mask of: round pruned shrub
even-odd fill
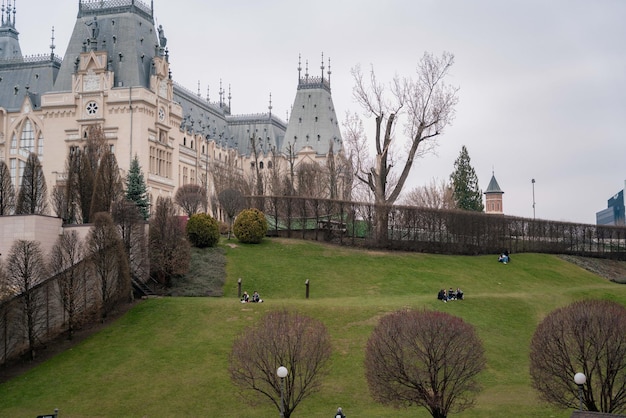
[[[242,210],[237,216],[233,228],[233,233],[238,240],[243,243],[260,243],[263,238],[266,234],[268,229],[267,221],[264,214],[259,210],[255,208]]]
[[[191,216],[188,221],[186,227],[187,236],[192,245],[199,248],[212,247],[216,246],[219,240],[219,225],[217,221],[209,215],[205,213],[199,213]]]

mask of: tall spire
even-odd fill
[[[1,13],[0,39],[2,46],[0,49],[0,59],[15,59],[22,58],[21,49],[19,43],[19,33],[16,29],[16,0],[10,1],[12,0],[2,0]]]
[[[299,54],[298,65],[298,83],[300,82],[301,76],[301,72],[302,68],[301,63],[301,54]]]
[[[328,61],[328,73],[327,71],[328,77],[328,83],[330,87],[331,75],[331,60],[329,56]]]
[[[2,27],[6,26],[8,27],[15,28],[16,16],[16,0],[13,0],[13,3],[11,3],[11,0],[8,0],[6,6],[4,0],[3,0],[1,9],[2,13]],[[13,14],[13,16],[10,15]]]
[[[273,106],[272,105],[272,95],[270,91],[269,98],[269,107],[268,105],[269,115],[271,119],[272,110]]]
[[[56,47],[54,43],[55,39],[54,32],[55,34],[55,29],[53,25],[52,29],[51,38],[51,43],[50,47],[51,53],[51,59],[55,58],[54,57],[54,50]]]

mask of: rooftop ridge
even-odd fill
[[[153,0],[151,0],[151,5],[149,6],[139,0],[79,0],[79,9],[78,18],[89,15],[98,14],[104,11],[115,13],[123,12],[129,9],[133,9],[138,11],[145,15],[148,19],[153,19]]]
[[[204,106],[209,106],[215,110],[223,112],[225,111],[228,112],[230,111],[229,107],[224,104],[224,105],[220,107],[218,102],[210,102],[210,101],[198,95],[197,93],[175,81],[171,80],[173,84],[176,89],[175,93],[179,94],[186,97],[188,99]]]
[[[0,59],[0,65],[17,64],[47,63],[52,62],[62,64],[63,58],[57,55],[47,54],[34,54],[36,55],[31,55],[20,57],[4,59]]]

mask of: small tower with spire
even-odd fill
[[[0,60],[22,59],[22,55],[19,40],[19,33],[16,29],[16,11],[15,0],[6,2],[2,1],[1,12],[0,41]]]
[[[503,196],[504,192],[500,188],[495,176],[494,172],[492,170],[492,176],[488,186],[484,193],[486,202],[485,207],[485,212],[488,214],[503,214]]]

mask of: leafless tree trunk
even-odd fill
[[[413,405],[425,407],[431,414],[433,418],[444,418],[451,412],[460,412],[472,406],[474,402],[474,396],[480,389],[476,378],[479,372],[484,369],[486,361],[482,344],[473,327],[459,318],[443,312],[429,311],[405,310],[392,313],[382,318],[370,337],[366,347],[365,364],[366,376],[372,397],[380,403],[397,407],[407,407]]]
[[[35,241],[19,240],[12,245],[9,256],[7,266],[7,270],[10,283],[17,291],[17,293],[22,295],[21,299],[24,316],[24,321],[23,325],[27,336],[30,358],[34,360],[36,346],[43,328],[41,325],[44,319],[44,312],[45,306],[42,299],[42,293],[36,291],[35,287],[45,279],[47,275],[44,256],[39,243]]]
[[[387,92],[384,86],[378,82],[372,69],[369,80],[365,80],[359,66],[352,70],[356,84],[354,88],[354,97],[363,108],[366,116],[375,118],[375,141],[376,156],[371,166],[362,165],[357,167],[357,178],[368,186],[372,192],[377,206],[377,237],[380,243],[387,242],[388,209],[398,199],[415,160],[436,145],[435,140],[453,120],[458,89],[445,84],[445,80],[454,61],[454,55],[445,52],[440,59],[426,52],[418,65],[416,80],[395,78],[390,87],[391,98],[387,98]],[[408,140],[406,157],[396,160],[393,155],[398,136],[395,131],[396,123],[404,117],[406,119],[404,133]],[[396,180],[393,168],[397,165],[400,169]]]
[[[105,212],[99,212],[94,216],[92,228],[88,236],[86,248],[96,277],[100,284],[101,310],[102,317],[105,318],[117,300],[129,294],[130,290],[130,281],[129,272],[122,241],[119,236],[117,229],[110,215]]]
[[[251,397],[251,401],[257,398],[267,398],[281,411],[281,380],[276,375],[278,367],[283,366],[287,368],[289,374],[284,379],[284,417],[289,418],[300,402],[318,390],[321,384],[321,379],[327,372],[327,366],[331,353],[330,337],[325,327],[320,321],[295,313],[284,311],[268,312],[258,324],[245,330],[235,341],[230,357],[230,374],[234,384]]]
[[[49,264],[51,274],[57,276],[58,290],[60,301],[67,315],[68,339],[72,339],[74,335],[75,327],[80,320],[80,300],[84,290],[84,282],[83,277],[85,274],[83,249],[83,245],[76,231],[70,231],[69,233],[65,233],[58,238],[51,251]]]
[[[259,155],[262,151],[260,145],[261,144],[257,144],[257,139],[260,143],[261,139],[259,137],[258,140],[254,133],[250,139],[250,148],[254,162],[254,170],[255,174],[254,179],[254,188],[257,196],[264,196],[264,191],[263,178],[260,171],[259,159]]]
[[[579,408],[578,386],[574,383],[574,376],[578,371],[585,374],[587,382],[583,387],[583,402],[586,410],[610,413],[623,413],[626,409],[626,329],[626,308],[619,303],[606,300],[583,300],[553,311],[539,324],[531,341],[530,350],[530,371],[532,384],[543,400],[562,407]]]

